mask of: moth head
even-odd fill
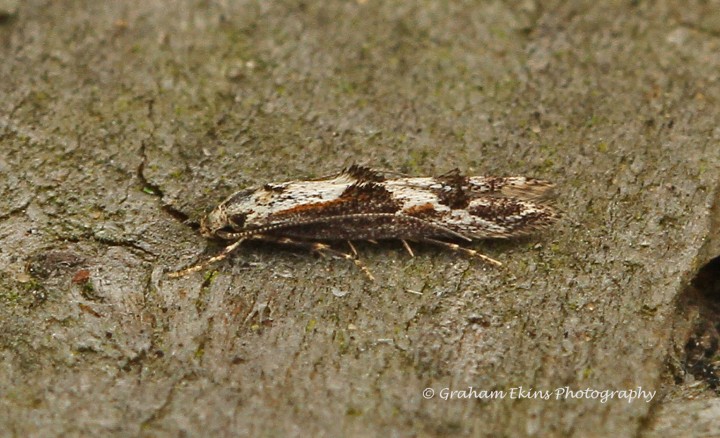
[[[236,193],[224,201],[214,209],[201,220],[200,229],[201,234],[205,237],[218,237],[225,238],[224,234],[235,233],[243,231],[247,214],[245,207],[249,197],[251,190]]]

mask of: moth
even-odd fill
[[[410,254],[414,255],[408,241],[438,245],[477,258],[492,265],[501,266],[500,262],[457,243],[483,239],[502,239],[525,235],[549,225],[558,220],[559,214],[546,200],[551,197],[553,184],[544,180],[519,176],[503,177],[481,176],[465,176],[457,169],[436,177],[390,177],[388,173],[357,165],[353,165],[334,175],[316,180],[303,180],[266,184],[261,187],[236,192],[223,201],[201,220],[200,232],[204,237],[221,239],[230,243],[222,252],[202,263],[169,275],[175,278],[200,270],[210,264],[224,259],[246,240],[257,240],[304,248],[317,253],[341,257],[353,261],[369,278],[373,278],[369,270],[358,258],[352,241],[393,239],[400,240]],[[337,250],[329,244],[335,241],[347,241],[352,254]]]

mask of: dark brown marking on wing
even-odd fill
[[[506,178],[500,177],[490,177],[486,178],[485,183],[487,186],[487,191],[490,193],[494,193],[499,190],[499,188],[503,186],[505,182]]]
[[[443,215],[435,209],[432,203],[427,203],[425,204],[412,206],[403,210],[403,214],[414,217],[423,218],[436,218]]]
[[[441,183],[442,187],[435,191],[440,203],[454,209],[462,209],[466,208],[471,200],[471,197],[467,191],[469,179],[461,174],[457,168],[451,171],[435,178],[435,180]]]
[[[494,221],[499,218],[517,215],[523,211],[524,207],[515,200],[507,198],[489,198],[487,204],[481,205],[474,205],[467,209],[471,215],[488,220]]]
[[[343,173],[352,177],[359,182],[381,182],[385,181],[384,176],[380,173],[368,167],[363,166],[354,164],[348,168],[343,171]]]
[[[522,201],[512,198],[501,198],[489,197],[486,204],[473,204],[467,210],[471,215],[507,228],[509,235],[526,234],[535,229],[548,225],[556,220],[558,216],[554,209],[545,205],[540,205],[532,203],[528,201]]]
[[[264,190],[269,191],[267,192],[281,193],[285,191],[286,189],[286,185],[274,184],[272,184],[268,183],[263,186]]]
[[[305,204],[277,212],[268,219],[274,220],[286,220],[290,218],[300,218],[334,216],[363,213],[394,213],[400,209],[399,203],[393,198],[391,193],[379,184],[369,183],[356,183],[347,187],[340,197],[334,200]]]

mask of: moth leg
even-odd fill
[[[357,250],[350,240],[348,240],[347,243],[352,253],[355,258],[358,258],[358,254]]]
[[[401,239],[401,241],[404,247],[407,251],[411,257],[415,257],[415,255],[412,249],[408,243],[405,239]]]
[[[375,279],[368,267],[359,259],[350,254],[344,253],[340,251],[335,250],[331,248],[327,245],[319,243],[317,247],[314,248],[314,250],[320,253],[325,253],[329,254],[352,261],[371,281],[374,281]]]
[[[297,240],[287,237],[279,237],[268,235],[260,234],[251,237],[254,239],[272,242],[280,244],[289,245],[304,248],[312,252],[315,252],[321,255],[330,255],[352,261],[371,281],[374,281],[375,279],[371,272],[363,262],[352,255],[333,249],[329,245],[319,242],[313,242]],[[351,249],[357,256],[357,253],[351,243]]]
[[[496,266],[502,266],[502,263],[496,260],[482,254],[477,251],[467,248],[461,246],[454,243],[447,242],[429,238],[424,238],[419,241],[445,247],[453,251],[457,252],[461,252],[472,257],[477,257],[489,264]]]
[[[359,258],[358,252],[357,250],[350,240],[348,240],[347,243],[351,250],[353,257],[353,261],[359,269],[361,269],[366,276],[372,281],[376,280],[375,279],[369,269]],[[346,255],[346,254],[342,256],[344,257]]]
[[[217,255],[210,258],[203,262],[197,264],[191,267],[184,269],[180,271],[172,272],[168,274],[168,278],[178,278],[186,275],[191,273],[199,271],[216,262],[222,261],[240,245],[245,239],[240,239],[235,242],[231,244],[226,247]]]
[[[358,268],[362,270],[365,275],[372,281],[375,280],[372,274],[369,269],[359,258],[358,252],[357,250],[350,240],[348,240],[347,243],[350,248],[353,255],[352,261]],[[347,254],[342,254],[343,257],[347,256]]]

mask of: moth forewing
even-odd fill
[[[385,178],[381,172],[365,167],[354,165],[326,179],[267,184],[262,187],[238,192],[225,199],[201,221],[201,235],[234,241],[220,254],[196,266],[172,275],[177,276],[198,270],[210,263],[224,259],[246,239],[261,240],[300,247],[353,260],[371,278],[370,272],[356,257],[333,249],[322,241],[400,239],[406,246],[408,240],[435,244],[476,257],[496,266],[500,263],[471,249],[461,247],[452,241],[493,238],[508,238],[527,234],[556,222],[559,215],[553,207],[542,201],[552,196],[553,184],[547,181],[524,177],[463,176],[457,169],[437,177],[407,177]]]

